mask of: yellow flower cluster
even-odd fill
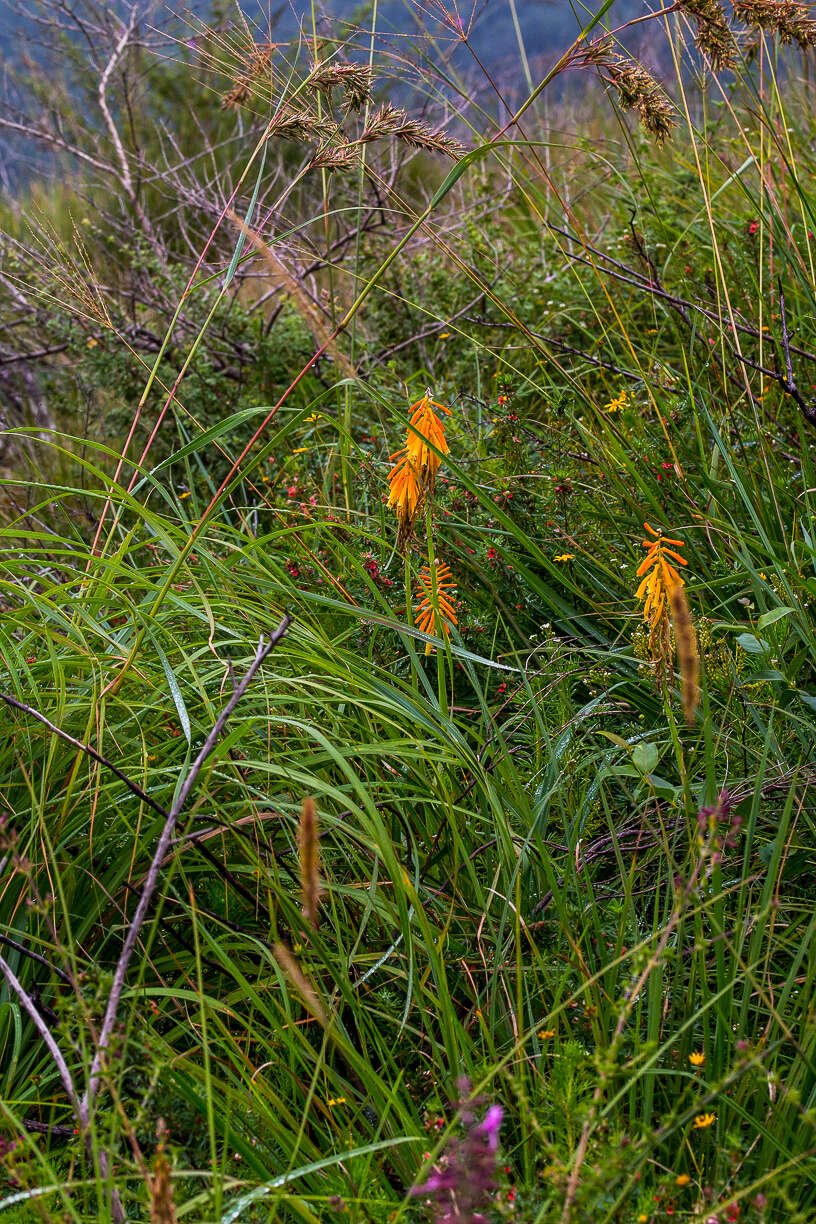
[[[630,403],[628,391],[624,388],[619,394],[605,405],[605,411],[608,413],[620,412],[627,408]]]

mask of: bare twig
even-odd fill
[[[17,996],[23,1008],[28,1014],[46,1045],[57,1068],[63,1086],[77,1116],[79,1116],[80,1102],[69,1068],[61,1051],[34,1001],[14,973],[7,961],[0,954],[0,968],[9,986]]]
[[[141,891],[139,902],[130,924],[114,972],[113,979],[85,1091],[79,1104],[80,1125],[85,1132],[90,1124],[92,1106],[99,1085],[106,1051],[112,1035],[128,967],[158,883],[163,859],[170,845],[177,820],[188,799],[203,765],[215,747],[227,721],[264,661],[286,634],[291,620],[285,615],[266,644],[261,637],[253,662],[219,715],[203,746],[191,766],[188,774],[168,814]]]
[[[5,692],[0,692],[0,699],[10,706],[33,717],[46,727],[50,732],[76,748],[109,770],[127,786],[129,790],[159,814],[166,817],[168,813],[166,809],[158,803],[114,764],[89,745],[85,744],[54,724],[32,706],[22,702]]]
[[[792,367],[790,339],[788,328],[785,301],[780,278],[778,282],[781,326],[782,332],[782,345],[785,362],[786,374],[786,379],[780,381],[785,389],[795,401],[807,421],[812,424],[816,424],[816,407],[810,402],[806,401],[797,388]]]
[[[9,705],[33,716],[55,734],[109,769],[135,794],[166,819],[155,849],[117,964],[84,1093],[80,1099],[65,1059],[33,998],[25,989],[4,958],[0,955],[0,971],[30,1017],[47,1047],[56,1066],[80,1127],[89,1157],[94,1158],[94,1148],[90,1126],[93,1104],[103,1070],[105,1054],[111,1039],[128,968],[156,889],[164,859],[172,841],[173,830],[195,784],[202,767],[215,747],[227,721],[265,660],[286,634],[291,619],[285,615],[266,643],[261,638],[252,663],[220,714],[193,763],[170,811],[161,806],[102,755],[56,726],[33,708],[2,692],[0,697]],[[114,1224],[124,1224],[126,1218],[117,1189],[111,1189],[111,1210]],[[47,965],[46,959],[1,935],[0,941]],[[96,1153],[100,1172],[107,1179],[110,1164],[107,1153],[101,1150]],[[54,970],[60,977],[69,980],[58,970]]]
[[[72,984],[71,979],[65,972],[53,965],[43,956],[4,934],[0,932],[0,943],[11,948],[30,959],[33,960],[49,969],[66,984]]]

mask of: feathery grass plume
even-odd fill
[[[368,121],[359,137],[360,143],[369,143],[389,135],[393,135],[412,147],[444,153],[455,160],[463,156],[466,150],[462,144],[438,129],[430,129],[425,127],[418,121],[409,118],[405,110],[397,108],[386,102]]]
[[[617,89],[620,105],[625,109],[637,109],[642,127],[662,146],[676,125],[673,108],[665,93],[651,74],[631,58],[618,54],[611,39],[602,38],[588,45],[576,58],[580,58],[584,64],[595,68],[603,81]]]
[[[450,414],[450,409],[431,398],[427,390],[425,395],[411,407],[410,425],[405,446],[390,457],[394,466],[388,476],[390,489],[388,506],[397,508],[400,547],[410,536],[417,516],[426,496],[432,495],[442,458],[430,447],[435,446],[443,455],[449,453],[443,422],[433,409]]]
[[[255,43],[251,49],[248,60],[249,73],[253,76],[259,76],[271,71],[272,60],[277,49],[284,44],[268,43]]]
[[[458,625],[452,600],[456,591],[456,584],[451,571],[447,564],[437,560],[434,573],[427,564],[418,575],[415,598],[418,602],[415,608],[415,625],[421,632],[439,637],[450,637],[450,625]],[[425,645],[425,654],[429,655],[434,647],[428,641]]]
[[[252,43],[251,48],[241,53],[244,71],[234,79],[232,87],[222,96],[222,108],[236,107],[246,104],[253,92],[253,80],[272,73],[272,61],[276,48],[283,44],[265,43]]]
[[[670,588],[669,596],[671,617],[674,633],[677,661],[681,678],[683,707],[686,721],[690,727],[694,722],[694,717],[699,697],[699,656],[696,635],[685,590],[681,579]]]
[[[313,929],[317,928],[319,904],[322,892],[319,875],[319,842],[318,819],[316,804],[313,798],[308,797],[303,802],[298,830],[299,865],[301,893],[303,902],[302,913]]]
[[[734,0],[733,8],[735,17],[744,22],[751,28],[764,30],[778,35],[782,43],[787,44],[795,41],[803,50],[816,45],[816,20],[810,17],[811,6],[794,0]]]
[[[227,209],[227,215],[248,239],[265,260],[271,272],[272,284],[284,289],[321,346],[325,346],[327,351],[345,377],[357,378],[356,371],[331,335],[331,331],[319,307],[311,300],[298,281],[286,267],[273,248],[269,247],[232,209]]]
[[[373,79],[371,68],[367,65],[351,64],[318,63],[313,69],[307,81],[308,85],[314,90],[324,95],[330,100],[335,89],[340,88],[344,95],[346,111],[359,111],[371,100]]]
[[[157,1126],[158,1143],[153,1168],[153,1176],[150,1180],[150,1224],[177,1224],[177,1217],[173,1200],[172,1185],[170,1175],[170,1168],[165,1151],[165,1141],[168,1133],[164,1119],[159,1119]]]
[[[726,15],[719,0],[679,0],[680,10],[696,20],[696,31],[695,42],[698,49],[707,56],[713,68],[719,70],[731,66],[736,58],[736,43]]]
[[[636,598],[644,603],[643,618],[650,628],[649,647],[655,669],[658,686],[663,689],[672,653],[669,614],[669,599],[673,587],[684,585],[684,579],[668,558],[672,558],[684,567],[689,563],[675,549],[683,546],[683,542],[663,536],[646,522],[644,526],[653,538],[642,542],[648,552],[635,575],[642,580],[636,591]]]
[[[247,77],[241,77],[233,83],[232,87],[227,92],[223,94],[221,104],[222,109],[236,108],[246,103],[251,94],[251,80]]]

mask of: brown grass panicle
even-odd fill
[[[679,0],[680,11],[696,21],[695,43],[699,51],[707,57],[713,69],[717,71],[730,67],[737,57],[737,45],[726,14],[719,0]]]
[[[581,49],[576,56],[576,62],[581,61],[586,66],[595,68],[602,80],[616,89],[620,105],[627,110],[637,110],[642,127],[662,146],[676,125],[673,107],[664,91],[650,73],[634,60],[627,56],[619,54],[610,38],[601,38]]]
[[[320,900],[322,893],[319,872],[319,831],[317,809],[314,798],[308,797],[303,802],[298,830],[299,866],[303,915],[314,930],[317,926]]]
[[[351,111],[360,111],[372,98],[373,73],[369,65],[337,63],[328,62],[315,65],[307,81],[309,87],[330,99],[337,88],[343,91],[345,109]]]
[[[157,1133],[158,1143],[153,1168],[153,1175],[149,1182],[150,1192],[150,1224],[177,1224],[177,1217],[174,1204],[169,1162],[166,1155],[165,1148],[167,1129],[164,1119],[160,1118],[157,1125]]]
[[[361,143],[367,143],[392,135],[412,147],[434,152],[442,152],[455,160],[463,156],[466,151],[462,144],[438,129],[432,129],[409,117],[404,109],[394,107],[391,103],[384,103],[367,122],[359,138]]]
[[[777,34],[783,44],[797,43],[803,51],[816,45],[816,21],[810,15],[812,6],[792,0],[734,0],[733,8],[735,17],[744,22],[751,28]]]
[[[687,724],[693,725],[695,713],[699,698],[699,654],[695,630],[685,589],[681,583],[676,583],[669,590],[669,602],[675,641],[677,664],[680,674],[684,714]]]

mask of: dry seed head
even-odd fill
[[[373,78],[371,69],[368,65],[324,63],[315,66],[307,82],[310,87],[330,98],[334,90],[339,88],[343,91],[346,109],[350,111],[358,111],[371,101]]]
[[[803,50],[816,45],[816,21],[810,17],[810,5],[791,0],[734,0],[733,8],[735,17],[745,22],[749,27],[777,34],[783,44],[797,43]]]
[[[707,56],[713,68],[717,70],[731,66],[736,58],[736,44],[726,15],[719,0],[679,0],[681,10],[695,19],[697,28],[695,42],[699,50]]]
[[[611,39],[605,38],[588,45],[581,53],[581,60],[585,64],[596,68],[601,78],[617,90],[620,105],[625,109],[637,109],[643,128],[652,135],[661,147],[676,125],[673,108],[664,92],[650,73],[635,61],[616,52]]]
[[[699,697],[699,655],[696,636],[687,597],[682,583],[675,583],[670,590],[670,607],[676,647],[677,663],[681,677],[683,706],[686,722],[691,726],[694,722],[694,717]]]
[[[277,44],[254,44],[244,58],[243,66],[245,71],[235,79],[232,88],[223,95],[221,108],[236,107],[246,104],[252,93],[252,83],[254,78],[265,76],[272,71],[271,66],[272,60]]]
[[[327,141],[337,135],[338,125],[330,120],[321,118],[306,111],[297,112],[282,107],[267,125],[267,137],[276,137],[296,142]]]
[[[374,140],[382,138],[395,132],[407,118],[406,111],[395,108],[391,103],[386,102],[369,118],[361,134],[360,139],[362,143],[368,143]]]
[[[223,95],[221,105],[223,110],[231,107],[236,108],[246,102],[250,95],[250,79],[246,77],[242,77],[235,82],[232,88]]]
[[[268,43],[254,45],[249,55],[248,66],[250,74],[254,76],[264,75],[271,70],[271,64],[275,51],[280,44]]]
[[[313,798],[306,798],[303,803],[298,831],[299,860],[301,893],[303,902],[302,913],[313,929],[317,928],[319,903],[322,892],[319,875],[319,835],[317,809]]]
[[[426,128],[416,120],[411,119],[403,109],[393,107],[390,103],[385,103],[369,120],[360,136],[361,143],[368,143],[391,134],[412,147],[444,153],[455,160],[463,156],[466,151],[463,145],[440,130]]]
[[[333,145],[327,144],[320,147],[315,153],[310,163],[310,169],[347,170],[357,163],[359,156],[357,148],[354,144],[343,143],[345,144]]]
[[[295,988],[308,1011],[323,1025],[327,1025],[327,1017],[325,1011],[314,987],[302,970],[296,958],[289,948],[281,942],[276,942],[273,946],[273,954],[280,968],[291,985]]]

